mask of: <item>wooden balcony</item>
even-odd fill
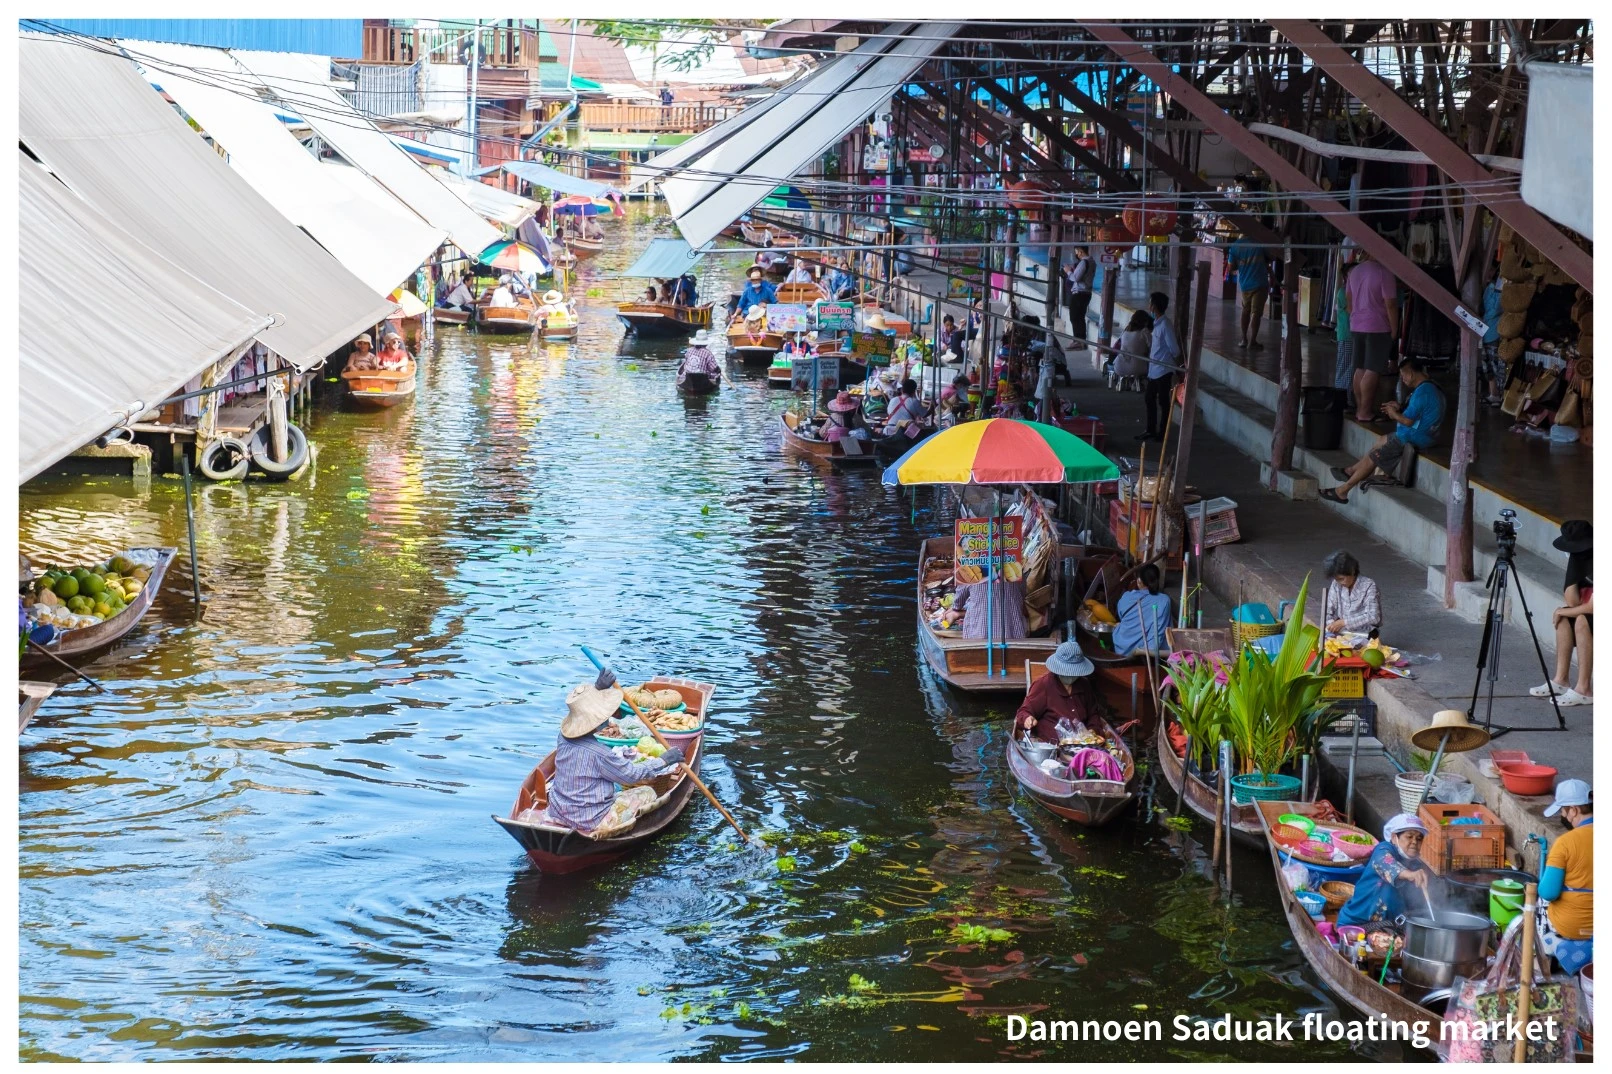
[[[363,30],[363,53],[361,63],[410,65],[425,59],[434,63],[467,64],[472,54],[472,36],[468,28],[410,28],[385,25],[381,20],[366,20]],[[481,55],[483,67],[537,68],[540,64],[538,30],[495,26],[485,26],[480,31]]]
[[[702,102],[666,105],[624,102],[584,103],[580,106],[580,123],[587,129],[597,131],[634,132],[697,133],[735,114],[739,109],[735,106]]]

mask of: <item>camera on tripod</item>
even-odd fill
[[[1498,556],[1508,560],[1513,558],[1517,540],[1517,533],[1515,523],[1517,512],[1512,509],[1502,509],[1499,513],[1500,517],[1492,524],[1497,543]]]

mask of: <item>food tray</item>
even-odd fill
[[[619,705],[619,710],[626,715],[632,716],[636,715],[630,705],[625,700]],[[686,709],[686,703],[681,702],[676,705],[668,708],[664,708],[660,711],[671,712],[680,712]]]

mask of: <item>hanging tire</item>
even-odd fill
[[[274,462],[270,454],[270,431],[267,425],[261,426],[253,433],[248,443],[252,465],[269,477],[281,480],[287,479],[307,462],[309,451],[306,435],[298,426],[287,424],[288,458],[283,462]]]
[[[202,475],[213,481],[239,480],[247,475],[250,465],[250,452],[246,444],[237,438],[226,436],[211,441],[200,454],[198,468]]]

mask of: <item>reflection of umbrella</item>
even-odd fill
[[[399,308],[402,317],[407,318],[417,317],[425,312],[426,307],[422,300],[411,292],[401,287],[393,291],[389,297]]]
[[[884,472],[884,485],[948,484],[1026,484],[1095,482],[1118,479],[1117,465],[1084,440],[1054,425],[1011,419],[994,418],[960,424],[929,437],[912,448]]]
[[[603,197],[592,197],[580,195],[571,195],[554,202],[552,211],[558,215],[572,215],[591,216],[615,214],[624,216],[624,212],[616,201]]]
[[[809,211],[812,207],[810,202],[797,186],[790,185],[784,185],[778,187],[759,203],[759,207],[767,207],[788,210]]]
[[[479,253],[477,261],[496,269],[518,272],[525,274],[543,275],[550,271],[550,266],[537,251],[523,243],[512,240],[503,240],[491,244]]]

